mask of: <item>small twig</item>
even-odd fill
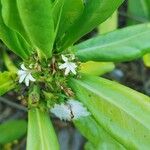
[[[8,99],[1,97],[0,98],[0,102],[7,104],[10,106],[23,111],[27,111],[27,108],[18,104],[8,100]]]

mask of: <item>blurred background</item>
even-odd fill
[[[18,100],[20,99],[16,92],[10,92],[2,98],[0,96],[0,150],[24,150],[26,146],[26,123],[22,123],[18,126],[14,123],[8,126],[10,130],[6,131],[4,136],[2,131],[3,131],[7,125],[2,127],[2,123],[12,120],[19,119],[23,119],[27,120],[27,110],[24,103]],[[110,32],[117,29],[117,28],[121,28],[136,24],[144,23],[145,22],[149,22],[150,16],[150,0],[147,0],[147,4],[144,0],[126,0],[119,9],[111,18],[78,41],[80,42],[88,39],[91,37],[108,32]],[[150,95],[150,56],[148,55],[143,58],[144,59],[139,59],[131,62],[127,62],[115,64],[116,66],[114,70],[102,76],[109,79],[118,81],[122,84],[132,88],[145,94]],[[86,141],[78,131],[74,128],[73,124],[67,122],[63,122],[53,117],[53,124],[57,133],[59,140],[61,150],[82,150]],[[4,44],[0,40],[0,72],[6,69],[4,64],[3,57],[3,52],[7,50],[7,53],[13,61],[14,63],[19,61],[17,57],[8,50]],[[13,130],[18,130],[18,140],[12,141],[8,139],[9,143],[2,142],[5,137],[7,142],[7,135],[10,135]]]

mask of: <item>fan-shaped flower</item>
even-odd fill
[[[21,70],[18,70],[19,82],[19,83],[23,83],[21,82],[25,81],[25,85],[28,86],[29,86],[29,82],[32,81],[32,82],[36,81],[31,74],[32,71],[26,68],[24,64],[21,65]]]
[[[62,56],[62,60],[65,62],[59,66],[59,69],[65,69],[65,74],[66,76],[71,72],[76,75],[76,71],[77,65],[74,63],[70,61],[69,60],[68,58],[63,55]],[[74,55],[72,55],[71,60],[74,60],[75,59]]]

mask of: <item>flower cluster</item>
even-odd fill
[[[69,73],[74,73],[72,74],[76,75],[76,70],[77,66],[76,63],[72,62],[75,58],[75,56],[73,55],[68,55],[69,57],[67,58],[66,56],[62,55],[61,54],[62,59],[64,62],[64,63],[59,65],[59,69],[62,70],[62,69],[66,71],[64,72],[65,76],[69,75]],[[30,82],[34,82],[37,80],[32,76],[31,72],[32,74],[32,69],[29,65],[29,67],[27,67],[31,69],[27,69],[23,63],[21,66],[21,70],[18,71],[19,81],[19,83],[25,82],[25,85],[28,86],[29,86],[29,82],[32,81]]]
[[[55,104],[51,110],[50,110],[54,115],[62,120],[68,121],[75,120],[81,117],[85,117],[90,115],[90,114],[87,110],[83,105],[82,103],[76,100],[70,99],[66,102],[61,104]],[[64,63],[59,64],[59,60],[58,63],[58,69],[63,70],[64,70],[64,75],[66,76],[70,74],[74,74],[75,75],[77,74],[76,70],[77,66],[75,60],[75,56],[70,54],[66,54],[68,55],[61,55],[61,58]],[[26,68],[24,64],[21,65],[21,70],[18,70],[19,82],[19,83],[23,83],[24,82],[26,86],[29,86],[30,82],[34,82],[39,79],[35,79],[32,75],[33,75],[33,72],[37,72],[39,71],[35,70],[36,67],[35,66],[33,67],[30,65]],[[62,90],[62,86],[60,86],[61,91]],[[65,92],[68,97],[66,90],[65,91]],[[33,69],[34,67],[34,70]],[[63,88],[64,90],[64,87]]]

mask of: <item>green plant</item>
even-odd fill
[[[88,72],[92,70],[83,67],[91,64],[91,62],[100,66],[102,61],[109,62],[119,62],[128,61],[139,58],[150,51],[150,24],[143,24],[130,27],[99,36],[78,44],[75,44],[82,36],[89,32],[107,19],[121,4],[124,0],[69,0],[1,0],[0,11],[0,37],[7,47],[22,59],[21,70],[15,71],[9,67],[9,71],[0,73],[0,95],[4,94],[10,90],[15,89],[26,101],[28,105],[28,125],[27,150],[59,150],[59,145],[53,127],[49,118],[48,111],[49,110],[62,120],[72,121],[75,125],[88,140],[85,149],[149,149],[150,145],[150,121],[149,117],[150,109],[150,99],[149,97],[117,83],[97,76],[100,72]],[[22,90],[23,81],[27,87],[23,94]],[[10,61],[8,57],[4,57],[8,59],[6,62]],[[104,69],[103,73],[108,70]]]
[[[116,30],[118,26],[118,11],[116,10],[111,17],[107,19],[104,23],[100,24],[99,28],[98,26],[99,32],[101,34],[102,34],[110,32]]]
[[[129,0],[128,3],[128,15],[133,17],[131,18],[129,18],[128,21],[128,25],[132,25],[142,23],[149,22],[150,18],[150,0]],[[143,59],[144,63],[147,67],[150,67],[150,53],[149,53],[145,55],[144,55]],[[136,6],[135,4],[136,2]]]
[[[27,128],[27,122],[23,120],[10,120],[12,121],[8,121],[3,124],[0,125],[0,134],[1,132],[0,140],[0,144],[5,144],[11,142],[20,138],[25,135]]]

